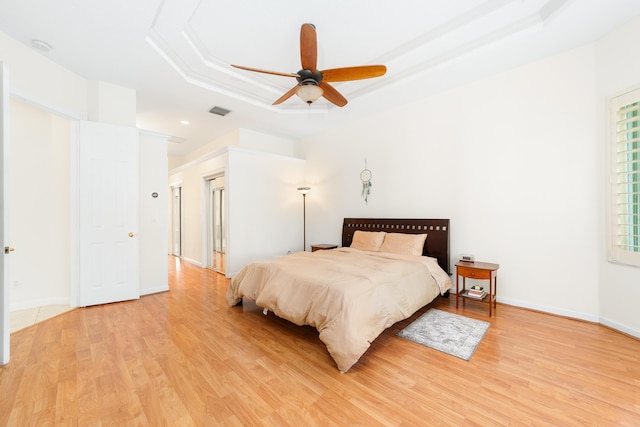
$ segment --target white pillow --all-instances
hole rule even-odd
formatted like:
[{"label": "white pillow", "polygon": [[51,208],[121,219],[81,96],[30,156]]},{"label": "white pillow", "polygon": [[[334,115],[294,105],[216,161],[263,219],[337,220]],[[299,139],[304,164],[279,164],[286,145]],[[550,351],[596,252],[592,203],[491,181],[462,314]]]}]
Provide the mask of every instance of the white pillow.
[{"label": "white pillow", "polygon": [[354,232],[352,242],[350,246],[352,248],[367,251],[378,251],[385,237],[386,232],[371,232],[358,230]]},{"label": "white pillow", "polygon": [[378,251],[406,255],[417,255],[421,256],[423,253],[423,249],[427,234],[415,234],[393,233],[386,233],[384,240]]}]

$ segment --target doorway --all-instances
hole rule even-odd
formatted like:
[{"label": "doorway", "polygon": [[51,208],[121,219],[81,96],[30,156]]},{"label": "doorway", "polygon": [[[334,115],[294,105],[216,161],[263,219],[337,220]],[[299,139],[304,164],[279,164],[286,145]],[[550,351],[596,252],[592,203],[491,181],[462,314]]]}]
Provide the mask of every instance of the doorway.
[{"label": "doorway", "polygon": [[226,208],[225,203],[225,181],[223,175],[207,180],[207,235],[207,267],[217,272],[224,274],[226,271],[226,216],[225,212]]},{"label": "doorway", "polygon": [[[4,194],[7,204],[5,208],[12,223],[7,227],[11,238],[4,243],[15,247],[15,252],[5,257],[5,262],[11,260],[11,266],[5,286],[11,301],[8,312],[9,328],[12,332],[45,319],[50,314],[76,307],[75,289],[72,285],[72,230],[71,205],[73,180],[71,172],[72,137],[76,124],[75,119],[58,112],[48,110],[36,102],[13,96],[8,101],[10,132],[7,136],[11,142],[6,148],[11,167],[5,173],[9,191]],[[46,185],[41,185],[42,176],[46,176]]]},{"label": "doorway", "polygon": [[172,188],[172,247],[171,252],[173,256],[182,257],[181,243],[182,217],[181,186],[177,186]]}]

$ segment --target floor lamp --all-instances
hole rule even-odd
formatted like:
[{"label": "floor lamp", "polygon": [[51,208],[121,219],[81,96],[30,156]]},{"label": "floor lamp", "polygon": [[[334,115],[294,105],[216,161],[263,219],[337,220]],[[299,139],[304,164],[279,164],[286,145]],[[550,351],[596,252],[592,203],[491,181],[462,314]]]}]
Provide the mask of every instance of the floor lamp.
[{"label": "floor lamp", "polygon": [[303,195],[303,251],[306,251],[306,194],[310,191],[310,187],[297,187],[298,191]]}]

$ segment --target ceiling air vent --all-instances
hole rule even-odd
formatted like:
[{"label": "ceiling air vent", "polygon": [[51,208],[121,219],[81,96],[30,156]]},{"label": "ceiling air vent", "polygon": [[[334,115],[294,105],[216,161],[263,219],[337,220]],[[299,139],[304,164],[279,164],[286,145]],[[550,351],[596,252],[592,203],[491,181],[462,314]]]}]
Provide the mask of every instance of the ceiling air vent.
[{"label": "ceiling air vent", "polygon": [[224,108],[216,106],[215,106],[209,110],[209,112],[220,116],[224,116],[230,112],[231,111]]}]

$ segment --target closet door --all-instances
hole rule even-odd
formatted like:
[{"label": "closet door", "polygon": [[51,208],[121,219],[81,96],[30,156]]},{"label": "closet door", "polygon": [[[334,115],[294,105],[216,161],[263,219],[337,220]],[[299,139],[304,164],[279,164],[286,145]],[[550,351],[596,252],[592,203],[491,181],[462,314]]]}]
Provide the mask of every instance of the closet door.
[{"label": "closet door", "polygon": [[208,180],[208,216],[207,220],[208,228],[207,232],[208,240],[208,254],[207,267],[224,274],[226,270],[226,238],[225,231],[226,215],[224,177],[222,176]]},{"label": "closet door", "polygon": [[138,129],[93,122],[80,122],[79,131],[79,305],[87,306],[139,298],[138,210]]}]

